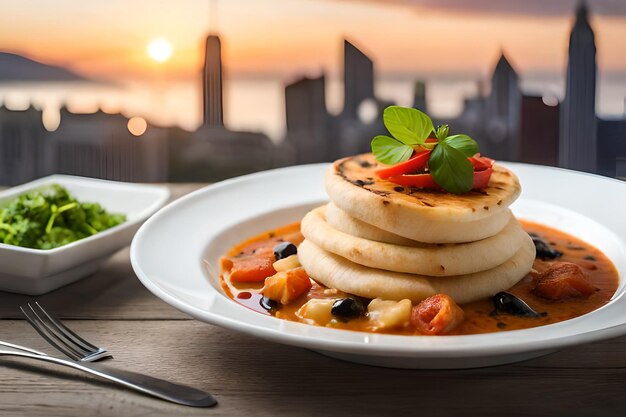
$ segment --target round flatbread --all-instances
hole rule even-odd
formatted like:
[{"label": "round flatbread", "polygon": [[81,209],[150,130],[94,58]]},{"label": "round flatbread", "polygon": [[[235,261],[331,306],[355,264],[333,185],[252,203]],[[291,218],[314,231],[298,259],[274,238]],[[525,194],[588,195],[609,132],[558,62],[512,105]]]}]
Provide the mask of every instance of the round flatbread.
[{"label": "round flatbread", "polygon": [[[388,181],[377,178],[375,172],[377,164],[372,154],[363,154],[335,161],[328,170],[325,177],[325,186],[331,201],[348,214],[364,222],[394,234],[418,241],[432,243],[449,243],[473,241],[492,236],[500,231],[509,219],[502,216],[494,219],[493,215],[504,211],[519,196],[521,189],[518,179],[513,172],[496,164],[488,187],[482,190],[476,190],[460,195],[439,191],[403,187]],[[485,220],[469,227],[463,236],[455,231],[455,223],[475,222]]]},{"label": "round flatbread", "polygon": [[[499,233],[508,222],[512,214],[508,208],[487,218],[472,222],[455,223],[452,229],[448,221],[443,223],[434,221],[424,222],[420,227],[420,236],[426,236],[429,243],[448,243],[469,242],[482,239]],[[335,229],[353,236],[380,242],[406,246],[413,246],[425,243],[406,238],[371,225],[353,217],[331,202],[326,205],[325,215],[327,223]]]},{"label": "round flatbread", "polygon": [[384,270],[439,277],[469,274],[494,268],[512,257],[527,239],[528,235],[521,227],[518,221],[512,215],[506,227],[496,235],[476,242],[456,244],[416,244],[412,246],[397,245],[369,240],[347,234],[333,228],[326,221],[324,215],[324,207],[319,207],[306,214],[301,223],[301,231],[304,237],[323,249],[361,265]]},{"label": "round flatbread", "polygon": [[349,215],[344,211],[338,208],[334,203],[330,202],[325,206],[324,213],[326,221],[330,226],[337,230],[350,235],[374,241],[399,245],[408,246],[421,245],[422,243],[396,235],[361,221]]},{"label": "round flatbread", "polygon": [[367,298],[380,298],[388,300],[401,300],[406,298],[417,303],[430,296],[443,292],[460,304],[472,302],[492,296],[498,292],[507,290],[524,277],[531,269],[535,256],[535,248],[531,238],[527,236],[524,243],[514,256],[501,265],[489,270],[467,275],[434,278],[430,277],[394,272],[371,268],[356,264],[346,259],[323,250],[307,239],[299,246],[298,255],[300,261],[311,278],[329,288],[335,288],[348,293]]}]

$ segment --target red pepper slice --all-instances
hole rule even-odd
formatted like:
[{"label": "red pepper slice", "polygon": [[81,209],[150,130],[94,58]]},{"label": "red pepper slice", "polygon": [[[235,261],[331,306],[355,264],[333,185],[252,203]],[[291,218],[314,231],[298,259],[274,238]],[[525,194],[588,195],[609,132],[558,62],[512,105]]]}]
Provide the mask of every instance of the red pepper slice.
[{"label": "red pepper slice", "polygon": [[387,178],[388,181],[407,187],[411,187],[431,189],[440,189],[441,187],[437,184],[434,181],[431,174],[416,174],[412,175],[399,175]]},{"label": "red pepper slice", "polygon": [[496,161],[490,158],[481,156],[478,152],[477,154],[476,154],[472,157],[468,158],[473,165],[475,171],[481,171],[492,167],[495,162]]},{"label": "red pepper slice", "polygon": [[425,168],[428,162],[430,153],[432,151],[424,151],[415,154],[407,161],[383,168],[380,168],[375,171],[378,176],[382,179],[409,173],[419,171]]},{"label": "red pepper slice", "polygon": [[489,181],[491,176],[494,170],[490,167],[486,169],[481,171],[475,171],[474,174],[473,185],[472,189],[480,189],[488,187]]},{"label": "red pepper slice", "polygon": [[[414,175],[399,175],[386,178],[388,181],[407,187],[411,187],[431,189],[442,189],[434,180],[431,174],[418,174]],[[491,167],[480,171],[475,171],[473,179],[473,189],[487,188],[493,170]]]}]

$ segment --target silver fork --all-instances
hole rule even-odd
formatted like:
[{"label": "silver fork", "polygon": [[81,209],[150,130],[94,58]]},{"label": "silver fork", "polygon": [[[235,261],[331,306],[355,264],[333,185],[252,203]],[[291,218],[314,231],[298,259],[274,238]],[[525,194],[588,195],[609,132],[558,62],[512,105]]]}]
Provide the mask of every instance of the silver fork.
[{"label": "silver fork", "polygon": [[58,320],[49,315],[37,301],[33,305],[29,303],[25,306],[21,306],[20,309],[27,320],[36,331],[55,348],[73,360],[84,362],[92,362],[107,358],[112,358],[112,356],[106,349],[98,347],[90,343],[78,335]]}]

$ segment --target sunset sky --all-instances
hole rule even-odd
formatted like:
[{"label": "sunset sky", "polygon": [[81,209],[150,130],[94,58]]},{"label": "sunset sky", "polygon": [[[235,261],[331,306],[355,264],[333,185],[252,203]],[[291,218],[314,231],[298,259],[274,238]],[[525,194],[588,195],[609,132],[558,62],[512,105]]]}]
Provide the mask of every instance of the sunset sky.
[{"label": "sunset sky", "polygon": [[[154,77],[185,79],[197,76],[201,58],[203,38],[209,30],[218,31],[222,37],[225,67],[232,75],[277,75],[287,77],[302,73],[316,74],[322,69],[334,71],[339,70],[342,35],[351,39],[374,59],[378,70],[384,73],[437,74],[483,74],[490,70],[502,47],[520,72],[531,71],[562,72],[565,66],[567,42],[577,0],[497,0],[391,0],[231,0],[211,3],[205,0],[156,1],[152,0],[110,0],[98,3],[81,0],[57,0],[52,2],[21,0],[3,4],[3,23],[0,27],[0,49],[20,53],[41,61],[64,65],[84,74],[96,77],[138,79]],[[626,2],[613,0],[590,0],[589,4],[598,47],[598,62],[602,72],[626,72],[626,54],[623,43],[626,38]],[[156,38],[164,38],[173,45],[172,59],[162,64],[150,60],[146,52],[147,43]]]}]

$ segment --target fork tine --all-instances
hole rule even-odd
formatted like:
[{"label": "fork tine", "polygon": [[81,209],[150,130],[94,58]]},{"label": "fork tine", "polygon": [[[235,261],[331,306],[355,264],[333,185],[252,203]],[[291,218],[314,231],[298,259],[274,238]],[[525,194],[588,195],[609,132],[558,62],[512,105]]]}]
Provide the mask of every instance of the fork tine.
[{"label": "fork tine", "polygon": [[[89,352],[94,352],[100,349],[82,338],[66,326],[61,322],[57,320],[50,316],[42,306],[36,301],[35,304],[43,315],[66,337]],[[29,307],[33,308],[29,303]]]},{"label": "fork tine", "polygon": [[20,309],[28,321],[32,326],[41,336],[58,350],[62,352],[69,357],[75,360],[80,360],[80,355],[71,350],[67,349],[64,345],[59,345],[53,337],[49,336],[47,332],[41,323],[37,319],[32,317],[22,306]]},{"label": "fork tine", "polygon": [[56,340],[66,346],[66,348],[71,350],[78,354],[81,358],[90,354],[92,351],[88,349],[83,348],[82,346],[78,345],[72,340],[66,336],[63,332],[51,325],[35,310],[31,304],[27,304],[31,311],[37,319],[38,322],[40,323],[50,336],[56,338]]},{"label": "fork tine", "polygon": [[[95,346],[79,336],[60,321],[54,318],[37,302],[35,302],[36,308],[29,303],[27,305],[31,312],[28,315],[22,306],[20,308],[29,321],[38,331],[43,336],[42,331],[49,337],[45,340],[55,339],[53,346],[58,348],[59,343],[65,347],[59,350],[71,358],[85,362],[93,362],[114,357],[105,349]],[[75,354],[67,354],[68,350]]]}]

